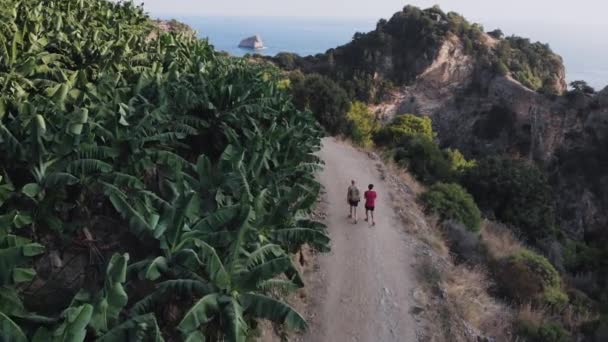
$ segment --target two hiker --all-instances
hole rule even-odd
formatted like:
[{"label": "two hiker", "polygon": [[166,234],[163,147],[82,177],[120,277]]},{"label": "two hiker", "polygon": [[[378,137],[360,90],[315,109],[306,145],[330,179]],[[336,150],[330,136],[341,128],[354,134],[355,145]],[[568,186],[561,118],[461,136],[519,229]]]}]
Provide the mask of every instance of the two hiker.
[{"label": "two hiker", "polygon": [[[352,180],[347,193],[347,200],[350,209],[348,218],[353,218],[355,225],[358,220],[357,212],[357,208],[359,203],[361,199],[359,190],[356,185],[354,180]],[[375,202],[377,195],[375,191],[373,190],[374,186],[373,184],[369,184],[368,189],[364,194],[365,202],[365,214],[366,216],[365,221],[369,222],[369,217],[371,214],[371,221],[373,226],[375,226],[374,216]]]}]

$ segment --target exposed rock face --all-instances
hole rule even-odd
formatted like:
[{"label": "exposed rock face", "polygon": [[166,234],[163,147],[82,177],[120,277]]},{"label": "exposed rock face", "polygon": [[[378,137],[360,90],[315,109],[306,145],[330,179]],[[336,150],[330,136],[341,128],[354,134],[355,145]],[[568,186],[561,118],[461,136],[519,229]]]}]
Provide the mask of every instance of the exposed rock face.
[{"label": "exposed rock face", "polygon": [[[595,234],[605,228],[608,223],[608,198],[601,193],[608,193],[608,174],[604,181],[590,180],[589,173],[581,169],[586,167],[577,163],[566,166],[580,150],[593,155],[581,158],[596,159],[595,147],[608,141],[608,87],[593,97],[581,94],[577,96],[549,96],[530,90],[509,76],[502,76],[479,67],[473,58],[465,54],[463,44],[457,36],[450,36],[439,49],[435,59],[416,79],[411,85],[403,87],[393,93],[389,100],[371,108],[386,120],[400,114],[411,113],[431,116],[442,145],[458,148],[470,156],[478,157],[490,154],[506,154],[535,161],[549,172],[556,195],[556,204],[560,218],[560,225],[571,237],[578,238]],[[555,87],[561,92],[566,90],[564,73],[560,73],[555,80]]]},{"label": "exposed rock face", "polygon": [[244,39],[240,42],[238,46],[241,48],[254,49],[260,49],[264,48],[264,45],[262,40],[260,36],[259,35],[255,35]]},{"label": "exposed rock face", "polygon": [[174,19],[168,20],[157,19],[152,21],[154,27],[147,38],[148,40],[156,39],[159,35],[160,32],[168,32],[187,35],[192,37],[196,36],[196,31],[188,25],[178,21]]}]

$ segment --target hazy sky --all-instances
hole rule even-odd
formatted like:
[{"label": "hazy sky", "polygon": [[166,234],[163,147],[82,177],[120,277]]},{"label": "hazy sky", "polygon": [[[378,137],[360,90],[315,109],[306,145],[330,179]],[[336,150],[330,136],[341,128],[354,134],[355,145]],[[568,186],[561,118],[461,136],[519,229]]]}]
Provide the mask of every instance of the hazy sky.
[{"label": "hazy sky", "polygon": [[503,18],[510,21],[522,20],[529,21],[558,22],[569,26],[573,21],[579,24],[608,26],[604,17],[608,12],[608,1],[604,0],[448,0],[304,0],[297,1],[287,0],[145,0],[145,7],[153,14],[197,15],[274,16],[337,16],[360,17],[388,17],[408,3],[426,8],[438,3],[444,10],[454,10],[472,19],[489,19],[494,20]]}]

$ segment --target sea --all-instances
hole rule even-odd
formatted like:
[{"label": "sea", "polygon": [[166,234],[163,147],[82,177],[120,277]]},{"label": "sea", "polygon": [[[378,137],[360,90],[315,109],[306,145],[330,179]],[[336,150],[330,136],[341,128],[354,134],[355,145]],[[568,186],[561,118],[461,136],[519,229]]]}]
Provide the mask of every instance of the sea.
[{"label": "sea", "polygon": [[[178,16],[164,19],[174,18],[189,25],[196,30],[200,38],[206,38],[218,50],[225,51],[235,56],[242,56],[248,53],[255,53],[273,56],[280,52],[289,52],[304,56],[322,53],[331,48],[348,43],[356,32],[368,32],[375,28],[378,18],[284,17],[247,17],[225,16]],[[554,51],[562,56],[566,67],[567,81],[583,80],[599,91],[608,85],[608,41],[595,34],[589,34],[581,29],[580,35],[574,26],[550,26],[540,23],[526,23],[516,22],[493,26],[492,23],[483,23],[486,28],[500,27],[507,34],[515,34],[549,44]],[[260,35],[266,48],[255,51],[238,47],[240,40],[256,34]]]}]

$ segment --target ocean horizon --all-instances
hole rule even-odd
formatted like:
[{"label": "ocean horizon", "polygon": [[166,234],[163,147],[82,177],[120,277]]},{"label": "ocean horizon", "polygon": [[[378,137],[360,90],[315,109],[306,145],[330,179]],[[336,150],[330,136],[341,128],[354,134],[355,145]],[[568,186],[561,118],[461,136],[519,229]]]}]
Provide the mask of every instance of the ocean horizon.
[{"label": "ocean horizon", "polygon": [[[159,16],[164,19],[174,18],[191,26],[197,33],[199,38],[206,39],[219,51],[224,51],[234,56],[241,56],[254,53],[273,56],[281,52],[290,52],[302,56],[315,55],[350,42],[355,32],[367,32],[374,29],[379,18],[319,17],[251,17],[229,16],[183,16],[167,17]],[[549,44],[554,51],[563,57],[568,83],[575,80],[583,80],[599,91],[608,85],[608,64],[604,57],[608,55],[608,43],[594,41],[589,36],[581,37],[560,27],[526,25],[521,23],[504,25],[500,28],[507,34],[513,34]],[[265,45],[264,49],[252,50],[237,47],[240,41],[256,34],[260,35]],[[486,31],[494,28],[487,26]]]}]

